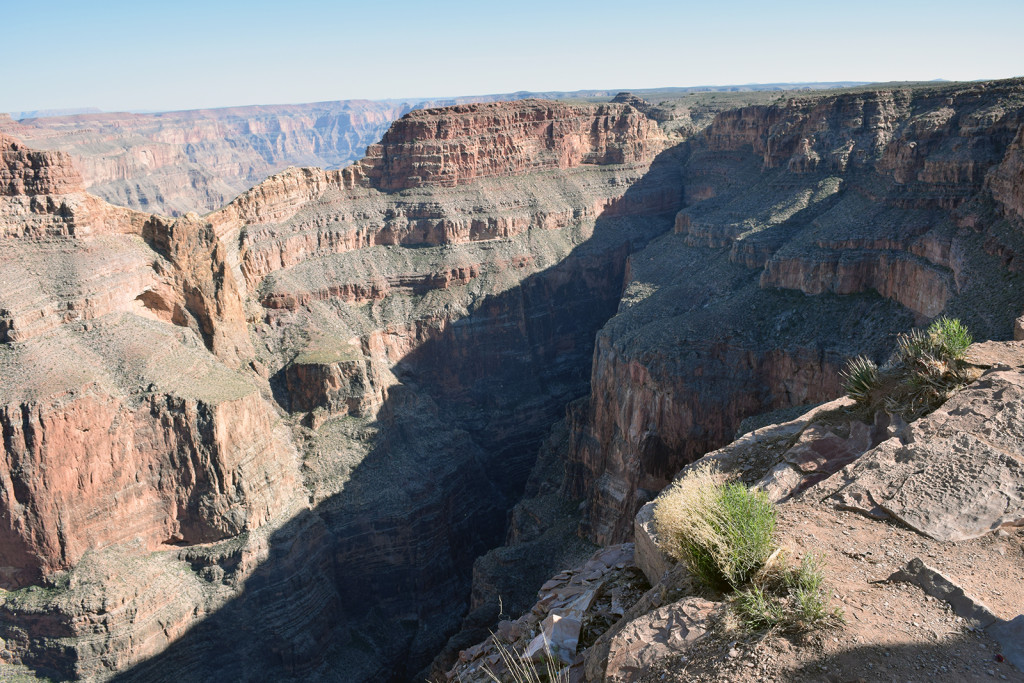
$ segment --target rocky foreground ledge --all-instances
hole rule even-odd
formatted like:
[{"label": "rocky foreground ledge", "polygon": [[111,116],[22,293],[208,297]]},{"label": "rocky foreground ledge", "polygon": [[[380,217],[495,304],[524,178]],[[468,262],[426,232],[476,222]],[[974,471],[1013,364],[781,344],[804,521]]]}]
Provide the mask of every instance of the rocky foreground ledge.
[{"label": "rocky foreground ledge", "polygon": [[645,506],[635,519],[635,543],[602,548],[584,565],[559,573],[544,585],[532,610],[517,620],[501,622],[494,637],[463,651],[446,680],[489,681],[484,669],[502,671],[496,639],[513,651],[536,656],[547,637],[552,652],[570,665],[571,681],[727,681],[1024,680],[1024,438],[1024,342],[989,342],[971,347],[969,358],[982,376],[933,413],[908,425],[881,413],[870,423],[840,416],[853,402],[845,398],[816,407],[794,420],[758,428],[683,470],[706,466],[737,474],[745,483],[761,488],[779,504],[779,541],[792,557],[822,552],[833,606],[843,609],[843,626],[788,638],[778,633],[752,634],[730,624],[726,603],[700,591],[686,571],[659,551],[651,514],[656,501]]}]

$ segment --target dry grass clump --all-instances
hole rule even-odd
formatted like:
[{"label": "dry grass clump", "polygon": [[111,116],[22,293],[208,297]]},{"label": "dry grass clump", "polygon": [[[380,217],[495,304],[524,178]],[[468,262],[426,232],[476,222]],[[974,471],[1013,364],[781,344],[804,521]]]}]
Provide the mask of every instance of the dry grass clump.
[{"label": "dry grass clump", "polygon": [[685,563],[692,573],[706,584],[716,588],[736,588],[746,583],[765,563],[775,548],[773,540],[777,517],[774,505],[763,493],[749,490],[741,483],[721,483],[707,468],[694,470],[660,496],[654,515],[658,536],[664,540],[666,552],[672,557]]},{"label": "dry grass clump", "polygon": [[933,411],[973,379],[965,361],[965,354],[972,341],[969,331],[959,320],[942,317],[936,320],[925,330],[916,329],[897,336],[897,348],[887,362],[879,369],[870,359],[860,356],[850,360],[842,374],[844,388],[849,396],[862,406],[873,411],[883,407],[889,413],[898,414],[909,422]]},{"label": "dry grass clump", "polygon": [[659,498],[654,510],[654,519],[660,545],[667,554],[685,564],[692,574],[709,587],[734,593],[730,603],[733,612],[749,630],[780,629],[795,631],[830,625],[841,621],[841,611],[830,609],[820,557],[805,556],[799,566],[791,567],[774,539],[777,517],[775,505],[762,492],[750,490],[741,483],[723,481],[707,468],[697,468],[675,483]]},{"label": "dry grass clump", "polygon": [[769,561],[748,587],[736,593],[731,604],[734,612],[747,627],[756,630],[774,629],[790,632],[804,631],[813,628],[840,624],[844,620],[840,608],[830,608],[826,588],[821,556],[812,554],[805,555],[798,566],[789,566],[779,550],[776,562]]},{"label": "dry grass clump", "polygon": [[519,655],[495,637],[494,642],[507,673],[501,677],[486,665],[481,669],[494,683],[569,683],[569,668],[559,666],[557,658],[553,656],[546,640],[544,654],[541,667],[531,658]]}]

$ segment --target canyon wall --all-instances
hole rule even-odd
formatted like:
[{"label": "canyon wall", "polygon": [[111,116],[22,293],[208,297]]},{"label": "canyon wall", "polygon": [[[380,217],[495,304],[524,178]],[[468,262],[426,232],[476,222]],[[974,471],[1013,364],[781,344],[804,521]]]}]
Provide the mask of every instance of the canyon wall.
[{"label": "canyon wall", "polygon": [[309,104],[256,106],[143,114],[119,113],[84,114],[20,120],[0,119],[0,133],[11,134],[36,149],[64,151],[71,155],[89,192],[114,204],[169,215],[179,215],[191,211],[204,213],[217,208],[264,178],[289,166],[317,166],[336,169],[362,157],[367,146],[377,141],[392,122],[413,107],[413,102],[382,102],[352,100]]},{"label": "canyon wall", "polygon": [[628,285],[617,314],[598,335],[588,403],[570,412],[573,433],[565,492],[588,500],[583,530],[596,543],[614,543],[631,537],[633,516],[684,464],[729,441],[744,416],[783,407],[823,401],[842,393],[837,372],[848,357],[862,352],[880,362],[895,333],[943,314],[961,317],[978,337],[1008,339],[1024,305],[1019,272],[1024,235],[1019,214],[1020,143],[1024,122],[1024,85],[1019,80],[960,86],[894,89],[793,99],[784,103],[743,107],[722,113],[686,146],[682,174],[687,206],[677,214],[674,231],[630,258]]},{"label": "canyon wall", "polygon": [[[721,112],[691,138],[668,137],[654,120],[628,103],[580,105],[532,100],[415,111],[399,119],[363,160],[341,170],[291,169],[276,174],[213,213],[169,219],[112,206],[83,192],[65,154],[33,151],[5,138],[0,223],[0,355],[5,468],[0,486],[0,664],[51,676],[107,680],[417,680],[453,632],[483,624],[505,570],[537,564],[500,549],[479,564],[472,593],[473,560],[499,543],[552,422],[567,420],[544,449],[544,468],[513,515],[506,540],[536,550],[560,543],[544,525],[571,526],[571,514],[548,514],[540,508],[583,499],[583,533],[601,543],[628,537],[634,512],[687,462],[729,440],[744,416],[824,400],[841,393],[837,374],[848,356],[890,348],[894,334],[942,313],[961,317],[979,337],[1006,338],[1024,307],[1018,196],[1024,84],[1007,82],[816,95]],[[555,492],[560,457],[565,460],[560,497]]]},{"label": "canyon wall", "polygon": [[[529,101],[429,111],[398,121],[375,155],[344,171],[296,169],[277,174],[214,214],[167,219],[110,207],[74,188],[36,186],[3,200],[51,228],[27,231],[19,219],[4,224],[5,400],[3,423],[7,464],[0,544],[5,585],[2,658],[48,675],[133,680],[210,680],[225,676],[306,676],[340,669],[348,680],[414,677],[456,628],[467,606],[473,559],[502,539],[506,514],[521,493],[543,434],[569,401],[585,392],[595,332],[616,309],[629,253],[668,229],[680,204],[678,168],[656,126],[629,105],[579,106]],[[408,177],[409,167],[384,168],[380,159],[408,155],[422,165],[451,146],[441,172]],[[409,152],[424,119],[459,136]],[[520,149],[523,163],[497,176],[494,166],[508,149]],[[570,153],[551,134],[552,129],[581,131]],[[33,164],[20,163],[18,188],[31,186]],[[63,220],[77,201],[97,209]],[[67,156],[43,152],[43,159],[67,167]],[[97,612],[96,601],[120,606],[106,617]],[[127,217],[116,225],[100,219],[105,211]],[[251,634],[236,648],[238,629]],[[88,637],[100,622],[105,636]]]}]

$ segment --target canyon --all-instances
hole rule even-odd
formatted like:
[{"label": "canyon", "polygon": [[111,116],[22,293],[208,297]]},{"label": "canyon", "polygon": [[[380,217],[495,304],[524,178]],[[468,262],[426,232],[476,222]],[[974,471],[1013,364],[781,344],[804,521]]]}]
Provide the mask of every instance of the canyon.
[{"label": "canyon", "polygon": [[[0,415],[5,447],[0,496],[0,674],[82,680],[412,680],[441,674],[507,610],[529,610],[540,582],[605,546],[633,540],[635,515],[687,464],[730,441],[745,417],[829,401],[842,393],[839,371],[848,357],[863,353],[882,361],[896,334],[943,314],[960,317],[982,339],[1010,340],[1024,313],[1024,81],[754,95],[739,105],[682,99],[653,106],[634,96],[596,104],[528,99],[344,115],[365,132],[396,119],[362,159],[342,168],[341,123],[331,123],[334,162],[277,172],[215,211],[172,218],[114,205],[133,202],[123,188],[90,195],[130,163],[96,152],[83,164],[96,127],[73,156],[26,134],[24,122],[0,125]],[[150,183],[179,182],[191,163],[226,183],[242,183],[269,170],[181,157],[174,147]],[[283,146],[330,148],[308,122],[275,138]],[[225,119],[196,122],[196,147],[227,136]],[[220,204],[236,184],[200,193]],[[172,197],[145,207],[172,210]]]},{"label": "canyon", "polygon": [[37,149],[70,153],[88,191],[109,202],[141,210],[174,216],[192,212],[206,213],[220,207],[266,177],[289,166],[321,166],[335,169],[359,159],[368,145],[377,141],[393,121],[419,103],[354,100],[297,105],[274,105],[153,113],[94,113],[15,120],[0,113],[0,133],[12,136]]}]

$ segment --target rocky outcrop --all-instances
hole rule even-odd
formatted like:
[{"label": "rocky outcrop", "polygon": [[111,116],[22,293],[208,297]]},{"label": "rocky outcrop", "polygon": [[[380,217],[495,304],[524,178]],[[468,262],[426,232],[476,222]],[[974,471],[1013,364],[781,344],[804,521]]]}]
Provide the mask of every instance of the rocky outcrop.
[{"label": "rocky outcrop", "polygon": [[[900,525],[878,523],[877,517],[849,515],[841,497],[853,487],[887,485],[900,492],[905,481],[916,492],[915,479],[927,475],[928,462],[911,456],[878,460],[895,443],[928,450],[947,479],[940,485],[933,477],[932,495],[915,498],[925,519],[944,512],[945,528],[976,529],[978,507],[1001,502],[1020,476],[1004,466],[1019,455],[1019,398],[1009,386],[1021,377],[1022,345],[991,342],[971,347],[968,359],[983,375],[931,415],[907,425],[881,411],[872,417],[848,397],[820,405],[791,420],[771,424],[779,412],[765,416],[764,424],[682,470],[679,478],[698,468],[763,489],[777,502],[779,558],[817,557],[826,588],[820,595],[826,610],[841,610],[846,622],[820,634],[821,625],[797,624],[795,628],[813,632],[793,639],[772,630],[752,635],[734,601],[714,601],[716,592],[695,585],[687,569],[664,554],[650,511],[659,501],[647,505],[636,518],[637,540],[632,559],[652,584],[649,591],[609,613],[599,606],[605,583],[615,576],[595,561],[628,546],[606,547],[581,569],[557,573],[539,590],[537,603],[519,620],[501,623],[492,637],[464,649],[447,679],[485,680],[504,671],[500,650],[537,659],[538,643],[546,642],[570,681],[695,680],[800,680],[832,670],[871,676],[889,660],[888,669],[921,669],[920,659],[893,659],[894,642],[914,644],[906,653],[927,652],[939,678],[983,680],[997,669],[1009,680],[1021,679],[1019,637],[1024,616],[1020,614],[1018,553],[1024,538],[1011,515],[986,526],[987,540],[935,538],[934,529],[922,536]],[[992,467],[1004,467],[1003,476],[969,476],[976,465],[959,447],[974,447]],[[958,444],[949,437],[955,429],[969,440]],[[575,640],[579,622],[589,637]],[[809,646],[819,637],[829,645]]]},{"label": "rocky outcrop", "polygon": [[1016,137],[1007,149],[1006,154],[998,167],[988,176],[988,183],[994,197],[1001,205],[1005,212],[1024,220],[1024,172],[1024,125],[1021,126]]},{"label": "rocky outcrop", "polygon": [[842,507],[885,518],[890,517],[938,541],[958,541],[986,535],[1004,525],[1024,525],[1024,372],[1024,342],[1003,343],[989,343],[974,351],[975,359],[992,367],[980,379],[957,394],[936,411],[907,427],[900,437],[886,440],[842,473],[848,483],[832,496]]},{"label": "rocky outcrop", "polygon": [[[572,105],[533,101],[430,110],[403,117],[364,161],[342,170],[296,169],[281,172],[213,214],[169,220],[110,207],[81,193],[3,196],[5,280],[19,283],[2,302],[6,479],[0,510],[8,585],[32,584],[4,598],[3,657],[58,676],[124,676],[126,680],[219,680],[250,670],[288,680],[340,674],[353,681],[418,678],[471,607],[484,623],[491,596],[483,579],[471,604],[473,560],[500,541],[549,427],[572,402],[565,493],[586,499],[584,530],[604,542],[630,535],[635,508],[656,495],[682,465],[725,442],[747,414],[833,398],[840,391],[837,371],[849,355],[880,355],[894,334],[939,311],[964,318],[977,336],[1006,336],[1020,309],[1013,215],[998,209],[990,179],[1015,134],[1011,107],[992,105],[1020,85],[1008,82],[990,91],[956,86],[807,98],[730,114],[700,137],[671,148],[654,123],[628,104]],[[593,650],[576,670],[604,672],[611,660],[646,669],[633,647],[641,633],[608,627],[616,616],[638,618],[618,591],[601,594],[595,583],[627,566],[584,567],[590,605],[562,603],[531,625]],[[786,445],[787,466],[806,484],[845,466],[893,425],[857,428],[845,423]],[[512,541],[545,543],[543,509],[518,507]],[[83,598],[98,576],[120,582],[93,601]],[[645,609],[675,603],[663,592],[646,597]],[[603,616],[590,632],[583,614],[596,604]],[[57,448],[73,456],[77,471],[62,470]],[[641,632],[654,634],[672,617],[668,612]]]},{"label": "rocky outcrop", "polygon": [[489,681],[488,671],[502,678],[510,675],[500,652],[502,647],[508,653],[540,660],[548,656],[557,659],[559,667],[569,663],[578,676],[583,670],[584,658],[596,639],[639,602],[648,597],[643,594],[648,587],[632,561],[632,544],[603,548],[581,565],[559,572],[540,588],[537,601],[528,612],[514,621],[501,621],[492,637],[460,652],[457,663],[443,675],[446,680]]},{"label": "rocky outcrop", "polygon": [[[47,581],[45,601],[12,600],[2,607],[29,642],[11,630],[8,659],[64,676],[106,676],[129,667],[128,679],[160,680],[163,675],[204,680],[237,674],[247,658],[287,677],[341,664],[349,680],[414,677],[462,622],[474,559],[502,538],[507,513],[521,491],[543,435],[568,401],[584,392],[594,333],[615,309],[629,252],[669,229],[679,196],[675,165],[656,159],[662,144],[657,131],[629,107],[570,107],[534,102],[501,108],[473,106],[429,113],[442,127],[460,130],[484,149],[478,176],[448,187],[439,179],[395,194],[357,166],[342,172],[300,168],[280,173],[218,212],[173,220],[139,214],[134,231],[100,233],[95,223],[43,234],[43,240],[8,240],[4,274],[27,283],[13,290],[3,315],[10,368],[34,358],[45,376],[68,376],[67,386],[11,373],[6,428],[11,478],[6,482],[4,556],[9,586]],[[75,585],[92,571],[123,577],[125,590],[109,596],[125,606],[97,640],[38,616],[56,614],[58,622],[95,623],[92,607],[54,576],[65,570]],[[209,657],[210,644],[258,621],[264,624],[247,646]],[[487,177],[508,140],[523,149],[518,176]],[[564,150],[551,136],[550,124],[588,131],[586,140]],[[46,473],[59,469],[49,445],[73,456],[77,469],[54,484]],[[159,578],[160,571],[180,572],[180,562],[190,562],[200,581],[178,585]],[[316,536],[315,563],[303,570],[298,559],[311,548],[294,533]],[[136,581],[112,566],[138,562],[150,567]],[[173,585],[181,597],[154,602],[152,585]],[[553,118],[546,124],[516,126],[524,110]],[[49,220],[59,219],[64,195],[47,195]],[[168,627],[162,636],[146,626],[154,609]],[[72,373],[62,345],[86,358]],[[294,631],[295,639],[282,646],[266,634]],[[307,609],[292,605],[295,592],[311,595]],[[47,639],[62,639],[70,656],[60,656]],[[84,429],[92,421],[111,423],[111,429]],[[132,640],[132,614],[139,614],[138,637]],[[248,549],[243,569],[234,543]],[[509,130],[479,128],[481,119]]]},{"label": "rocky outcrop", "polygon": [[0,135],[0,191],[5,196],[63,194],[82,190],[82,179],[73,168],[67,155],[60,152],[46,152],[28,149],[15,139],[5,135]]},{"label": "rocky outcrop", "polygon": [[386,133],[381,142],[368,148],[366,158],[359,163],[374,186],[387,192],[425,186],[450,187],[471,182],[479,178],[516,176],[543,170],[572,168],[585,164],[624,164],[650,159],[660,148],[660,134],[655,123],[628,105],[575,106],[532,99],[519,102],[457,106],[453,108],[417,110],[405,115]]},{"label": "rocky outcrop", "polygon": [[[239,377],[216,366],[155,323],[140,319],[115,321],[108,315],[85,335],[72,336],[58,332],[4,351],[4,400],[0,415],[5,444],[1,494],[5,518],[0,534],[1,575],[6,588],[18,587],[49,573],[74,567],[85,552],[131,541],[151,551],[165,544],[201,543],[232,536],[258,526],[282,509],[296,477],[293,455],[273,428],[274,419],[265,402]],[[158,365],[135,379],[110,377],[108,363],[113,360],[131,365]],[[72,367],[71,349],[83,355]],[[177,366],[188,373],[172,376]]]}]

